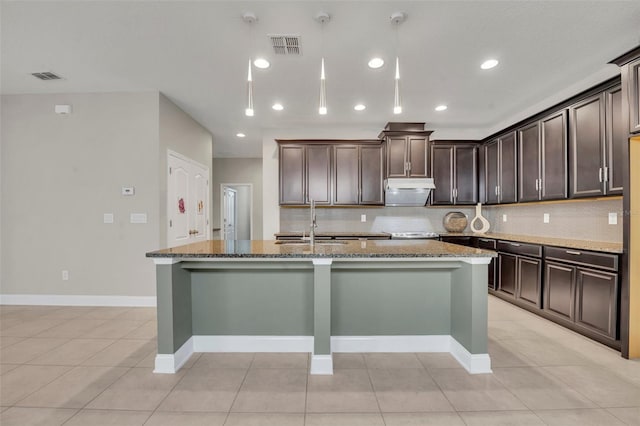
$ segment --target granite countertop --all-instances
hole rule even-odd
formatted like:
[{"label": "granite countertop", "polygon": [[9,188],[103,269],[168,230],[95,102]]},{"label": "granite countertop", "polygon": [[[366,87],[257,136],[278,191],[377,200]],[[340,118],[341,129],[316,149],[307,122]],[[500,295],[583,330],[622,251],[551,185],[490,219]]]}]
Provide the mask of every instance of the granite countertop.
[{"label": "granite countertop", "polygon": [[145,255],[151,258],[366,258],[387,258],[480,257],[494,257],[498,255],[493,251],[473,248],[440,242],[436,240],[371,240],[367,241],[345,240],[339,244],[324,244],[318,241],[312,250],[308,244],[277,244],[275,240],[239,240],[235,241],[209,240],[183,246],[150,252]]},{"label": "granite countertop", "polygon": [[467,232],[461,233],[449,233],[440,233],[441,236],[472,236],[500,240],[512,241],[552,246],[604,252],[619,254],[623,252],[623,248],[622,243],[618,243],[595,241],[547,237],[530,236],[515,234],[492,233],[480,234]]},{"label": "granite countertop", "polygon": [[[390,238],[390,234],[383,232],[331,232],[319,231],[314,233],[316,237],[329,237],[333,238],[346,237],[374,238],[376,237],[381,238]],[[280,232],[273,235],[277,238],[280,237],[295,237],[299,238],[302,237],[302,232]],[[305,235],[309,235],[306,232]]]}]

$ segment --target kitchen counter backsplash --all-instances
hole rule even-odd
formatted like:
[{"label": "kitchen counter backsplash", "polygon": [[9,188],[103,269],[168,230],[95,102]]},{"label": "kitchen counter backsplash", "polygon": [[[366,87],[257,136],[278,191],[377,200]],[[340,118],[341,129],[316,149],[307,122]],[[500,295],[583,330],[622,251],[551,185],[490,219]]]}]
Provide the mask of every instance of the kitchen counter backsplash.
[{"label": "kitchen counter backsplash", "polygon": [[[622,198],[538,204],[530,203],[494,206],[483,206],[483,216],[487,218],[491,225],[489,232],[610,242],[618,243],[622,242]],[[316,216],[318,225],[317,232],[383,232],[426,231],[444,233],[443,216],[450,211],[459,211],[465,214],[470,223],[475,214],[474,206],[449,206],[438,207],[316,208]],[[309,232],[309,208],[280,208],[280,232]],[[608,225],[609,213],[616,213],[617,225]],[[549,214],[549,223],[543,223],[544,213]],[[362,214],[366,215],[366,222],[361,222]],[[507,215],[507,222],[503,221],[503,215]],[[470,232],[468,225],[465,231]]]}]

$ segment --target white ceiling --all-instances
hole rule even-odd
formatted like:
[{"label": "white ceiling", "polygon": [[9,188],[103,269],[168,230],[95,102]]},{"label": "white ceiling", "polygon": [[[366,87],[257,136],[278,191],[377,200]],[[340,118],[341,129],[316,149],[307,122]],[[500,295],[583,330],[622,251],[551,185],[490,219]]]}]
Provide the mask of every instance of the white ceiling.
[{"label": "white ceiling", "polygon": [[[485,137],[535,109],[615,75],[619,70],[606,62],[640,44],[640,1],[320,1],[192,1],[156,2],[146,1],[102,2],[94,1],[3,1],[1,5],[1,86],[2,94],[134,91],[161,91],[214,134],[214,157],[261,157],[262,132],[278,129],[320,129],[356,127],[366,129],[362,137],[375,137],[387,121],[425,121],[438,137]],[[244,117],[246,69],[249,56],[267,56],[273,65],[267,70],[254,69],[255,117]],[[297,57],[275,56],[270,50],[267,34],[300,34],[303,55]],[[396,48],[400,55],[403,114],[393,116],[393,64]],[[317,115],[320,58],[325,53],[329,115]],[[409,17],[398,29],[398,43],[389,16],[396,11],[405,11]],[[64,77],[61,81],[42,82],[29,73],[50,70]],[[488,57],[500,59],[500,66],[490,71],[480,71],[479,64]],[[375,54],[387,60],[380,70],[368,70],[366,62]],[[319,11],[327,11],[332,18],[323,31],[313,18]],[[251,28],[240,16],[251,10],[259,19]],[[286,108],[278,113],[269,107],[279,100]],[[368,105],[363,113],[352,110],[357,101]],[[444,102],[450,109],[437,113],[433,108]],[[234,136],[240,130],[248,135],[242,141]]]}]

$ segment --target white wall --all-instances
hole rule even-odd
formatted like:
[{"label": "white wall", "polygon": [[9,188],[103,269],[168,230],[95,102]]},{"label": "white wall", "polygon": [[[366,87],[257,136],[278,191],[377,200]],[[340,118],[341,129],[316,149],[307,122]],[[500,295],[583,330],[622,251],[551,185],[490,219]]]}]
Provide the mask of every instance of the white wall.
[{"label": "white wall", "polygon": [[[144,257],[145,252],[158,248],[158,203],[159,191],[157,175],[158,141],[158,93],[122,94],[7,95],[2,97],[2,225],[3,247],[2,294],[115,295],[150,296],[155,294],[154,264]],[[148,214],[148,224],[129,224],[129,213]],[[54,114],[54,104],[72,104],[73,113],[68,115]],[[135,186],[136,196],[126,197],[121,195],[121,186]],[[103,224],[103,213],[114,213],[115,224]],[[70,279],[62,282],[61,272],[69,269]]]},{"label": "white wall", "polygon": [[[159,98],[159,146],[157,162],[158,166],[158,175],[160,179],[159,208],[160,216],[159,227],[161,248],[167,246],[167,176],[168,172],[167,159],[167,150],[171,150],[189,158],[207,167],[209,171],[210,193],[212,180],[212,152],[213,148],[212,135],[203,127],[165,96],[160,93]],[[210,199],[209,207],[211,212],[214,200]]]},{"label": "white wall", "polygon": [[[253,188],[253,196],[252,200],[253,204],[252,214],[253,224],[253,239],[262,239],[263,231],[263,192],[262,158],[215,158],[213,161],[212,187],[213,199],[213,227],[221,227],[221,203],[220,184],[252,184]],[[222,239],[220,231],[214,235],[214,239]]]},{"label": "white wall", "polygon": [[[165,215],[166,179],[164,174],[167,146],[211,166],[211,136],[167,99],[154,92],[142,93],[59,94],[47,95],[2,95],[1,228],[3,243],[0,295],[68,295],[153,297],[155,293],[155,266],[144,254],[162,247],[161,230],[166,229],[161,218]],[[54,113],[54,104],[72,104],[72,115],[58,115]],[[148,222],[144,224],[130,224],[130,213],[146,213]],[[121,186],[135,186],[135,196],[121,196]],[[103,224],[103,213],[114,213],[114,224]],[[69,270],[69,281],[61,280],[61,270]]]}]

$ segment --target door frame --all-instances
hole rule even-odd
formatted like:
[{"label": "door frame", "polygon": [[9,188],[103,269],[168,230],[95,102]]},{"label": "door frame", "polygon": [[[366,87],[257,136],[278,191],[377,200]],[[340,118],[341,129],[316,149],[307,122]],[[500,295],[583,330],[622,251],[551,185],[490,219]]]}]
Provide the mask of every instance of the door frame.
[{"label": "door frame", "polygon": [[[249,211],[250,223],[250,239],[253,240],[254,236],[253,205],[253,183],[220,183],[220,215],[221,239],[224,240],[224,231],[223,226],[225,214],[224,209],[224,189],[227,187],[234,189],[239,186],[248,187],[249,191],[249,205],[250,213]],[[237,229],[237,223],[236,225],[236,231]]]}]

